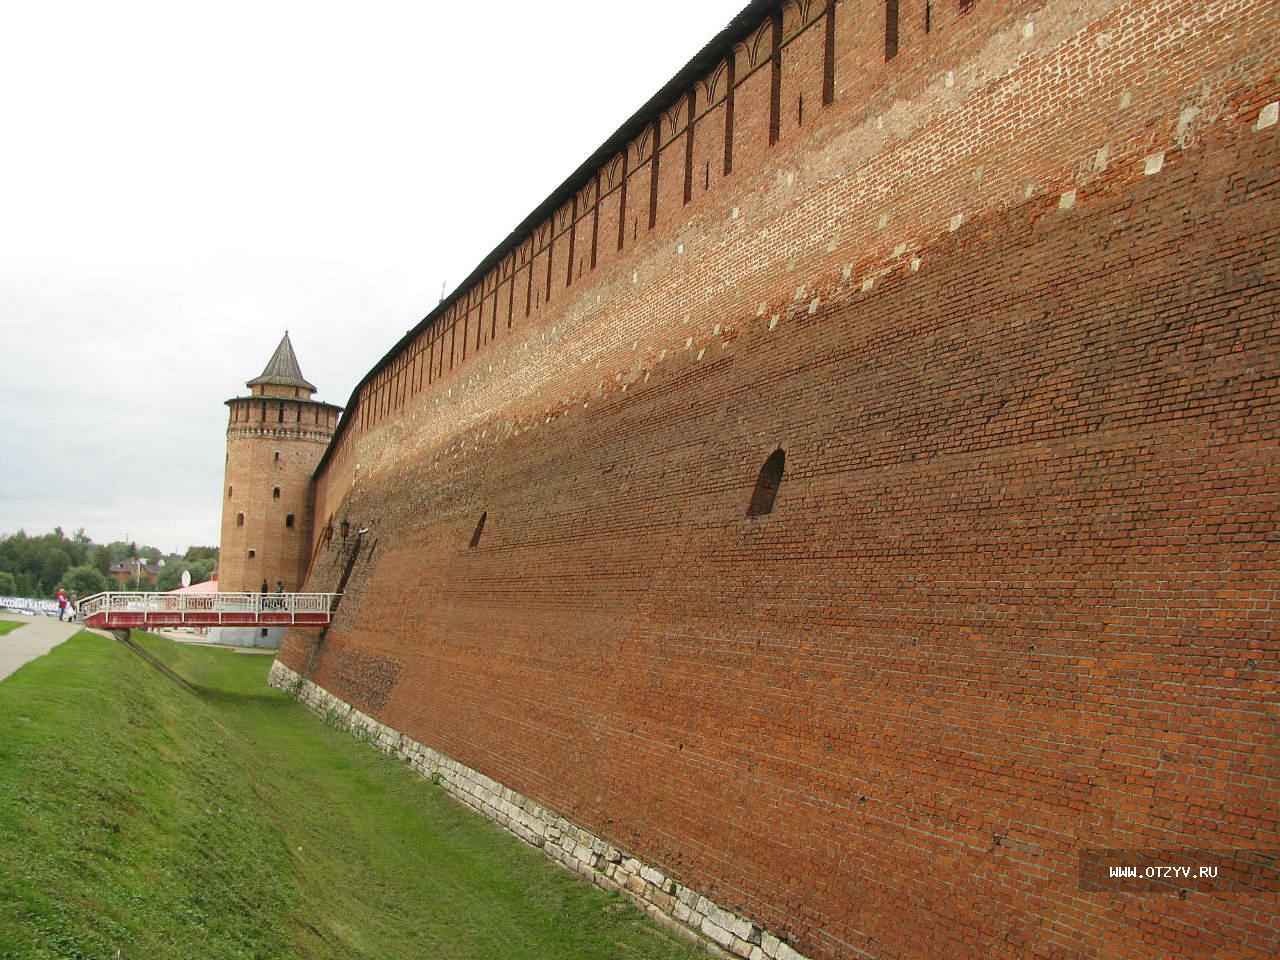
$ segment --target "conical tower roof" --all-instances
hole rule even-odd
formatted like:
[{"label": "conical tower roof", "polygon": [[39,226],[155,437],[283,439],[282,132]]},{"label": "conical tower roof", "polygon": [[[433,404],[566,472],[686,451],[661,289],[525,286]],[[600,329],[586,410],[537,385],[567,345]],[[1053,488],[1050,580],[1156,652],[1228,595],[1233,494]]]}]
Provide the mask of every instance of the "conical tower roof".
[{"label": "conical tower roof", "polygon": [[259,385],[276,385],[302,388],[312,393],[316,392],[316,387],[304,378],[301,371],[287,331],[260,376],[247,382],[246,386],[253,387]]}]

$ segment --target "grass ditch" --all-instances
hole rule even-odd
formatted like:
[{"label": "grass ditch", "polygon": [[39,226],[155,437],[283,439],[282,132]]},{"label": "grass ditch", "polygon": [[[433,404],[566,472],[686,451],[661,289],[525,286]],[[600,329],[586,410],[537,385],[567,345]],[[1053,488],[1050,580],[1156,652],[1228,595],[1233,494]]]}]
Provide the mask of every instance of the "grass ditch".
[{"label": "grass ditch", "polygon": [[184,646],[157,637],[135,635],[145,648],[195,685],[192,694],[116,642],[83,631],[0,683],[0,952],[4,960],[56,958],[253,958],[565,958],[693,958],[706,954],[651,924],[629,902],[591,886],[464,808],[397,762],[328,727],[287,696],[264,685],[271,658]]}]

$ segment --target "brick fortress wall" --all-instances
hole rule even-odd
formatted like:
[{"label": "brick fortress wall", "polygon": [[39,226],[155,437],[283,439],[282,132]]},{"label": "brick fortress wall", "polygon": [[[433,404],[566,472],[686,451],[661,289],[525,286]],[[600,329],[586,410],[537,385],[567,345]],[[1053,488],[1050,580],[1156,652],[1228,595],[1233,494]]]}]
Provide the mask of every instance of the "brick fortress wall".
[{"label": "brick fortress wall", "polygon": [[[737,952],[763,950],[760,926],[812,957],[1023,957],[1274,956],[1278,943],[1273,894],[1126,895],[1080,888],[1081,848],[1276,848],[1276,770],[1278,402],[1276,113],[1280,8],[1263,0],[954,2],[926,3],[814,2],[773,12],[549,216],[414,331],[360,384],[316,478],[316,529],[335,516],[369,529],[355,551],[317,548],[308,589],[346,589],[328,636],[289,634],[276,676],[306,675],[314,703],[346,703],[378,730],[494,786],[492,806],[533,804],[755,925]],[[762,463],[780,447],[786,467],[772,514],[745,516]]]}]

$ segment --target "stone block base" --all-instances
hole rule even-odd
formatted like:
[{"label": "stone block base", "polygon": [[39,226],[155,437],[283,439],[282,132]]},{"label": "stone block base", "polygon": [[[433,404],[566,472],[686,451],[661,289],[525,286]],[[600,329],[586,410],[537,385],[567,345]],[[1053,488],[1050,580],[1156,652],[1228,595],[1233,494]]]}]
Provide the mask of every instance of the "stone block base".
[{"label": "stone block base", "polygon": [[210,627],[206,638],[211,642],[231,646],[279,649],[286,631],[283,627]]}]

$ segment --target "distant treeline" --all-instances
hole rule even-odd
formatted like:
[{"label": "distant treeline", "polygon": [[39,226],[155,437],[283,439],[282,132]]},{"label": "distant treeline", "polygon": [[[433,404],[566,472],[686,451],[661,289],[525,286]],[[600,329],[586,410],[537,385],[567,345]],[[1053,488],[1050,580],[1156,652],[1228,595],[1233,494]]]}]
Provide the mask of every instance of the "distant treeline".
[{"label": "distant treeline", "polygon": [[[37,598],[52,597],[59,588],[82,597],[106,590],[170,590],[179,586],[182,570],[190,570],[192,584],[208,580],[216,566],[218,547],[192,546],[183,554],[167,554],[156,548],[131,542],[116,541],[106,544],[95,544],[80,528],[70,538],[58,527],[51,533],[31,537],[22,531],[0,538],[0,594]],[[123,585],[109,576],[111,566],[132,559],[154,566],[162,560],[153,584],[149,575],[133,576]]]}]

